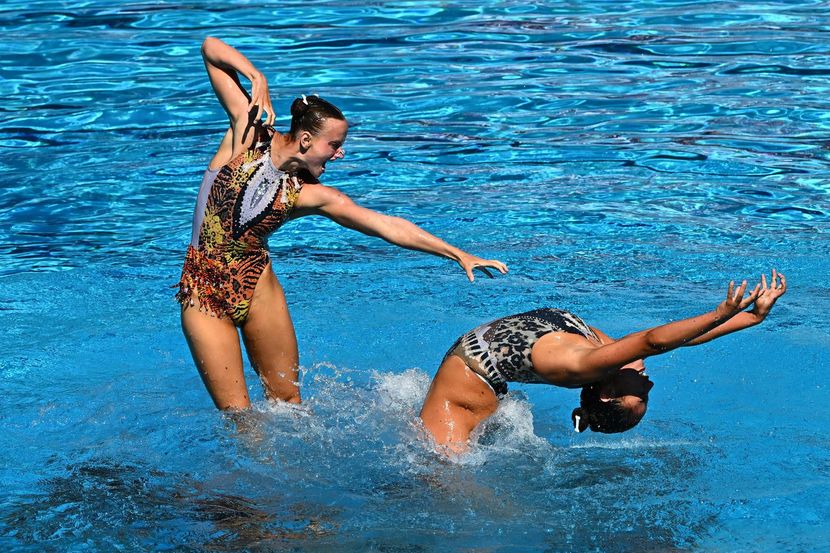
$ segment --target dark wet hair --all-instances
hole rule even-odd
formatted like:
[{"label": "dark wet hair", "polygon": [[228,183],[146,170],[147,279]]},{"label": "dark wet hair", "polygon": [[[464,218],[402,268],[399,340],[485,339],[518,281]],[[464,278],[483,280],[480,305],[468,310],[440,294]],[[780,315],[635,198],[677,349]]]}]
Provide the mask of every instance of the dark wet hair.
[{"label": "dark wet hair", "polygon": [[341,111],[335,106],[329,102],[315,95],[310,95],[294,99],[290,110],[292,118],[289,134],[292,140],[296,140],[300,132],[306,131],[314,135],[318,134],[322,130],[325,119],[331,118],[346,121],[345,117]]},{"label": "dark wet hair", "polygon": [[[600,384],[592,384],[582,387],[579,407],[572,412],[572,421],[579,432],[589,427],[593,432],[610,433],[618,433],[626,431],[637,425],[641,419],[634,415],[622,405],[619,399],[614,399],[603,401],[600,396]],[[576,416],[581,417],[577,426]]]}]

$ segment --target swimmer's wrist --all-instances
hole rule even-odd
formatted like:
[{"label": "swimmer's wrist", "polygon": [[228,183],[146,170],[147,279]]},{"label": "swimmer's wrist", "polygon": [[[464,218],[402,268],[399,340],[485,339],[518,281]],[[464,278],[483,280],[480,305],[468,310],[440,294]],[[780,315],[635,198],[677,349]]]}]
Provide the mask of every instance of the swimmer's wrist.
[{"label": "swimmer's wrist", "polygon": [[259,71],[255,69],[257,68],[252,67],[250,73],[246,73],[245,76],[251,83],[257,82],[256,81],[264,78],[264,75]]},{"label": "swimmer's wrist", "polygon": [[715,310],[711,312],[715,324],[718,325],[723,323],[731,318],[735,313],[730,313],[728,307],[724,304],[720,304]]},{"label": "swimmer's wrist", "polygon": [[451,246],[442,254],[449,259],[458,263],[462,263],[465,256],[469,258],[469,254],[467,254],[460,249]]},{"label": "swimmer's wrist", "polygon": [[763,312],[754,308],[753,310],[747,312],[747,314],[753,317],[755,321],[754,324],[758,324],[764,321],[769,312],[770,311]]},{"label": "swimmer's wrist", "polygon": [[765,315],[757,313],[753,311],[743,311],[737,315],[734,319],[737,325],[741,328],[748,328],[759,324],[763,322],[765,318]]}]

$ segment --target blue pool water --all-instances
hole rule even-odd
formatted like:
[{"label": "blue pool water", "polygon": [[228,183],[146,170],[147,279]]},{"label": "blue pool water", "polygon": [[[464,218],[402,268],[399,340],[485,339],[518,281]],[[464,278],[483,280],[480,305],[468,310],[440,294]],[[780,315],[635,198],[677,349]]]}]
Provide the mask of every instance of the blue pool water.
[{"label": "blue pool water", "polygon": [[[515,1],[395,2],[65,2],[7,0],[0,9],[0,170],[0,422],[0,546],[4,550],[53,551],[830,551],[830,463],[828,431],[830,147],[830,14],[823,2],[565,1],[542,6]],[[452,263],[388,246],[320,219],[294,221],[270,239],[275,269],[286,290],[300,341],[304,406],[267,405],[258,381],[248,373],[255,408],[237,422],[215,411],[189,358],[169,286],[178,280],[200,176],[222,132],[223,116],[205,78],[198,47],[209,33],[238,46],[268,77],[280,128],[292,98],[317,92],[339,104],[352,122],[346,160],[330,165],[324,179],[370,208],[407,218],[462,248],[509,263],[510,275],[469,284]],[[655,386],[646,420],[630,433],[610,436],[572,433],[568,419],[578,394],[553,387],[515,386],[470,453],[451,463],[435,458],[412,423],[442,354],[458,335],[482,321],[545,304],[570,309],[613,336],[709,310],[719,302],[730,278],[753,278],[774,265],[787,274],[791,289],[764,325],[700,347],[678,350],[648,363]]]}]

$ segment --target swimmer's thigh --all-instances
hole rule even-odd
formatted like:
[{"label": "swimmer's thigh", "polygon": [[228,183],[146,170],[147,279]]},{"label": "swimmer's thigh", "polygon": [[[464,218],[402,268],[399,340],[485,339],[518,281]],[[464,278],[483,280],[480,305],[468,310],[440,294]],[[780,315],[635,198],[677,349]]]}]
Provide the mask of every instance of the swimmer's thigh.
[{"label": "swimmer's thigh", "polygon": [[243,338],[250,361],[263,383],[267,397],[294,403],[300,403],[300,392],[297,384],[298,376],[298,352],[297,341],[282,287],[268,264],[259,279],[253,295],[248,316],[241,328]]},{"label": "swimmer's thigh", "polygon": [[420,414],[426,429],[431,433],[438,444],[446,446],[455,451],[462,451],[466,448],[470,434],[479,423],[494,413],[498,406],[498,398],[489,385],[480,379],[465,363],[461,357],[450,355],[444,360],[432,382]]},{"label": "swimmer's thigh", "polygon": [[200,312],[197,306],[183,306],[181,312],[181,324],[193,358],[202,379],[217,408],[222,409],[242,409],[251,406],[244,377],[241,349],[236,328],[228,317],[219,318],[204,312]]}]

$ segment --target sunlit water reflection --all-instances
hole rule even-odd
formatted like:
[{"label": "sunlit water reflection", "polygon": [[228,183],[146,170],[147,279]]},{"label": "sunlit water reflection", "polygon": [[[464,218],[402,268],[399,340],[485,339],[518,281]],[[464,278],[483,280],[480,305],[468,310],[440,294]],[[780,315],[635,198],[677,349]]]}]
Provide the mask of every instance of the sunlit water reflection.
[{"label": "sunlit water reflection", "polygon": [[[830,352],[828,270],[829,57],[824,36],[830,22],[821,2],[559,2],[547,7],[506,2],[470,3],[261,2],[254,5],[11,2],[1,7],[0,140],[0,318],[2,395],[0,544],[14,550],[372,550],[735,551],[820,549],[829,515],[825,366]],[[168,286],[178,279],[200,175],[222,131],[223,117],[205,79],[198,47],[208,33],[221,37],[243,50],[266,74],[280,118],[297,94],[316,92],[338,103],[351,120],[347,159],[330,166],[325,180],[371,208],[406,217],[466,249],[508,262],[511,275],[470,285],[452,264],[402,251],[315,219],[292,222],[270,240],[276,270],[287,292],[301,347],[304,406],[268,406],[252,373],[248,378],[256,408],[236,419],[215,412],[188,355]],[[622,436],[574,435],[568,417],[578,398],[572,391],[517,385],[467,455],[446,462],[431,451],[414,419],[437,363],[455,337],[484,320],[546,304],[570,309],[614,336],[710,309],[719,301],[729,278],[752,278],[773,265],[787,273],[792,289],[765,325],[699,348],[673,352],[649,364],[656,386],[644,424]]]}]

